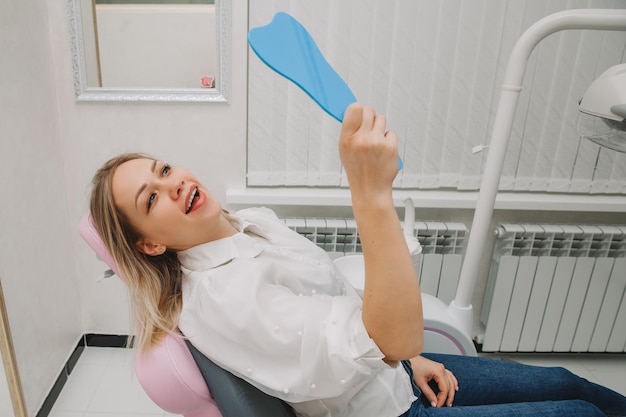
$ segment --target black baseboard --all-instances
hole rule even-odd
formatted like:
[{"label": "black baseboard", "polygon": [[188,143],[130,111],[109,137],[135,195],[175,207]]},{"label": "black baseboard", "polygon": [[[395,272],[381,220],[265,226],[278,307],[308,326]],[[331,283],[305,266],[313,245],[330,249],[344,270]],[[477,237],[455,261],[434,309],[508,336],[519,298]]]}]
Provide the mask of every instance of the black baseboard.
[{"label": "black baseboard", "polygon": [[91,334],[84,335],[85,345],[93,347],[105,347],[126,348],[128,340],[128,335],[113,335]]},{"label": "black baseboard", "polygon": [[48,417],[49,414],[54,404],[58,398],[68,378],[86,347],[106,347],[123,348],[127,347],[128,335],[123,335],[84,334],[80,339],[54,384],[35,417]]}]

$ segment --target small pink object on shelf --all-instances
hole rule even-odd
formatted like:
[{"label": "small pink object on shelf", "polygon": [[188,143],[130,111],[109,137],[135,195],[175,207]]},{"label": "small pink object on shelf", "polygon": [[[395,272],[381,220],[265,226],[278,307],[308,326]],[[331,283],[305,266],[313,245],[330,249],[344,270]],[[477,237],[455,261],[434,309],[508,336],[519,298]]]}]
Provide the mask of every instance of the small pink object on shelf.
[{"label": "small pink object on shelf", "polygon": [[214,88],[215,86],[215,78],[211,76],[203,76],[201,79],[201,84],[203,88]]}]

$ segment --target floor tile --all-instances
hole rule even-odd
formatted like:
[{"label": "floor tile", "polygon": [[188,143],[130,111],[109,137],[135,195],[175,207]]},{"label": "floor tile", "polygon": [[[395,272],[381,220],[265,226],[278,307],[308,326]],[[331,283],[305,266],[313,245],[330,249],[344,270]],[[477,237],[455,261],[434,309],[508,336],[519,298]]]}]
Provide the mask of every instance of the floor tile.
[{"label": "floor tile", "polygon": [[51,411],[76,412],[82,412],[86,411],[88,405],[95,394],[103,374],[106,368],[105,366],[87,365],[81,364],[80,358],[73,371],[69,376],[67,381],[53,407]]},{"label": "floor tile", "polygon": [[47,416],[50,417],[85,417],[83,412],[79,412],[61,411],[53,411]]},{"label": "floor tile", "polygon": [[85,349],[53,407],[49,417],[91,417],[95,414],[99,417],[108,417],[109,415],[130,417],[139,416],[144,417],[163,416],[164,412],[149,399],[141,387],[133,372],[133,351],[119,348],[95,348],[91,347]]},{"label": "floor tile", "polygon": [[614,358],[610,357],[605,357],[591,358],[583,363],[585,367],[596,379],[599,383],[625,395],[626,395],[626,358]]},{"label": "floor tile", "polygon": [[96,412],[92,413],[88,412],[80,417],[163,417],[163,413],[159,413],[155,414],[153,413],[143,413],[129,414],[125,412],[118,412],[104,413]]},{"label": "floor tile", "polygon": [[95,394],[89,403],[86,411],[90,412],[109,413],[117,412],[129,414],[142,412],[143,413],[163,414],[163,411],[147,396],[133,372],[130,363],[129,358],[119,357],[121,363],[112,364],[105,370],[99,383]]},{"label": "floor tile", "polygon": [[78,364],[85,365],[102,365],[107,366],[111,361],[116,349],[110,348],[86,347],[81,355],[79,359]]},{"label": "floor tile", "polygon": [[584,360],[573,357],[562,356],[556,357],[548,355],[546,356],[539,356],[535,357],[531,356],[523,356],[516,359],[519,362],[531,365],[549,367],[555,366],[567,369],[573,373],[592,382],[598,383],[602,382],[584,366]]}]

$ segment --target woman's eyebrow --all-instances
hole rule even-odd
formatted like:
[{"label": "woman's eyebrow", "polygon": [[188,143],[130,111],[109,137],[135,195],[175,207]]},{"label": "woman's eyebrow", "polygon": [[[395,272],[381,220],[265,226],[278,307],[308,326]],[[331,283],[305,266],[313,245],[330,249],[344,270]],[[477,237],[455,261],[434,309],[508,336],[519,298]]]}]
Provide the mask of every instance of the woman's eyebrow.
[{"label": "woman's eyebrow", "polygon": [[[144,190],[146,189],[147,185],[145,182],[140,188],[137,193],[135,199],[135,206],[137,210],[138,208],[138,201],[139,197]],[[156,169],[157,160],[154,160],[151,167],[151,172],[154,173]]]}]

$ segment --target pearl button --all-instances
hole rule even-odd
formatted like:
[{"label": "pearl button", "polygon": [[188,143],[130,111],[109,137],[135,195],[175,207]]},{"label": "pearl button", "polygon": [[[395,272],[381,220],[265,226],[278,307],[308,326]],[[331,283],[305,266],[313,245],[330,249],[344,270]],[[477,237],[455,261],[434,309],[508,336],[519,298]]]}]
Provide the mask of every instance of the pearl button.
[{"label": "pearl button", "polygon": [[252,374],[252,369],[250,368],[248,368],[247,371],[248,374]]},{"label": "pearl button", "polygon": [[289,389],[286,388],[282,391],[286,394],[290,393],[289,392]]},{"label": "pearl button", "polygon": [[314,390],[316,389],[316,384],[311,384],[310,387],[313,391]]},{"label": "pearl button", "polygon": [[277,326],[274,327],[274,332],[279,332],[280,328]]},{"label": "pearl button", "polygon": [[342,385],[346,383],[345,379],[341,379],[340,381],[340,385],[341,383]]},{"label": "pearl button", "polygon": [[316,294],[318,292],[316,290],[312,290],[312,294]]},{"label": "pearl button", "polygon": [[296,333],[300,336],[304,335],[302,334],[304,333],[300,330]]}]

